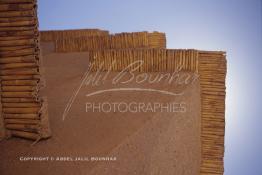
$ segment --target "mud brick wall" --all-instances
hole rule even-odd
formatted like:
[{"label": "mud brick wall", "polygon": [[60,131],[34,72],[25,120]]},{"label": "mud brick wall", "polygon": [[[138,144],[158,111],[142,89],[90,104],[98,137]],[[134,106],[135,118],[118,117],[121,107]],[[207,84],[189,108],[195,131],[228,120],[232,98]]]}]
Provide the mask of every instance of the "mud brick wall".
[{"label": "mud brick wall", "polygon": [[[95,71],[99,70],[104,71],[120,71],[135,61],[143,61],[143,65],[135,71],[142,72],[171,72],[180,69],[184,71],[190,71],[198,74],[200,79],[201,97],[201,168],[200,175],[219,174],[223,174],[224,170],[223,166],[224,148],[225,122],[225,100],[226,56],[225,52],[217,51],[179,50],[163,49],[167,46],[164,34],[155,32],[151,33],[146,32],[129,34],[125,33],[109,36],[109,32],[97,29],[88,30],[54,31],[47,31],[41,32],[41,40],[47,42],[57,42],[57,51],[65,52],[69,51],[90,51],[91,63],[91,70]],[[0,0],[0,67],[1,89],[0,138],[8,136],[16,136],[35,140],[43,138],[47,138],[51,135],[48,122],[47,103],[41,95],[41,89],[43,85],[41,73],[41,56],[39,50],[39,37],[36,0]]]},{"label": "mud brick wall", "polygon": [[[224,171],[223,161],[224,153],[225,118],[225,94],[226,86],[225,88],[226,69],[227,71],[226,62],[226,56],[225,52],[217,51],[180,50],[158,49],[124,49],[120,50],[111,50],[95,51],[90,54],[94,63],[90,67],[92,71],[121,71],[135,61],[142,60],[144,64],[138,69],[135,71],[142,72],[153,72],[157,71],[164,72],[174,71],[180,69],[184,71],[191,71],[196,73],[200,76],[201,99],[201,149],[202,158],[200,175],[218,174],[222,175]],[[132,70],[135,67],[131,67]]]},{"label": "mud brick wall", "polygon": [[14,136],[35,140],[43,138],[48,138],[51,134],[48,121],[47,104],[46,100],[40,95],[41,90],[43,87],[43,78],[41,75],[41,57],[39,47],[39,37],[37,13],[37,4],[36,0],[0,0],[0,67],[1,89],[1,104],[2,108],[1,119],[4,121],[5,137]]}]

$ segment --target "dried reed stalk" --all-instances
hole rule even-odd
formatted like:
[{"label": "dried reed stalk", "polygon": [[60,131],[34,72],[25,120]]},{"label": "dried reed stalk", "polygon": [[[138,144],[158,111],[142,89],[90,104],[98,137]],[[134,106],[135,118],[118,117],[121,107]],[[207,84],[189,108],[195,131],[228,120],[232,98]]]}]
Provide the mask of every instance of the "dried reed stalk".
[{"label": "dried reed stalk", "polygon": [[[43,109],[46,108],[41,97],[39,97],[39,90],[42,82],[40,74],[39,57],[40,57],[39,48],[39,39],[38,24],[36,6],[36,0],[2,0],[0,3],[0,68],[1,88],[1,100],[3,116],[5,124],[5,128],[10,131],[13,136],[15,136],[30,139],[34,139],[47,138],[47,131],[49,131],[49,126],[47,122],[41,122],[46,119],[47,114],[43,115]],[[49,132],[48,137],[51,136]]]},{"label": "dried reed stalk", "polygon": [[31,97],[30,98],[16,97],[8,98],[10,97],[2,97],[2,103],[6,103],[4,102],[9,103],[27,103],[34,102],[38,102],[38,99]]},{"label": "dried reed stalk", "polygon": [[40,80],[40,75],[4,75],[0,77],[2,78],[0,79],[5,80]]},{"label": "dried reed stalk", "polygon": [[28,56],[23,56],[25,57],[21,56],[15,57],[4,58],[0,58],[0,64],[16,63],[35,63],[36,61],[36,57],[32,55]]},{"label": "dried reed stalk", "polygon": [[36,91],[37,89],[37,87],[35,86],[4,86],[4,84],[2,87],[2,91],[5,92],[16,92],[31,91],[29,92],[33,91]]},{"label": "dried reed stalk", "polygon": [[40,119],[39,114],[3,114],[4,119],[33,119],[38,120]]},{"label": "dried reed stalk", "polygon": [[133,33],[122,33],[106,36],[108,35],[98,36],[86,36],[78,37],[74,36],[70,37],[66,36],[67,37],[60,37],[55,40],[55,48],[56,52],[65,52],[88,51],[104,49],[112,49],[135,48],[165,48],[166,46],[165,42],[161,42],[162,39],[165,38],[165,34],[156,32],[152,33],[144,32],[137,32]]},{"label": "dried reed stalk", "polygon": [[38,114],[40,109],[39,107],[31,107],[29,108],[3,108],[3,112],[7,114]]},{"label": "dried reed stalk", "polygon": [[29,10],[33,9],[35,4],[34,3],[22,4],[14,4],[10,3],[12,4],[0,4],[0,10],[1,12],[6,11],[22,11]]},{"label": "dried reed stalk", "polygon": [[39,128],[39,126],[34,124],[6,124],[5,127],[10,130],[14,130],[25,131],[37,133],[37,132]]},{"label": "dried reed stalk", "polygon": [[12,136],[24,138],[32,140],[36,140],[40,138],[39,134],[34,133],[30,132],[18,131],[12,130],[11,133]]},{"label": "dried reed stalk", "polygon": [[8,124],[34,124],[34,125],[39,123],[39,120],[25,119],[5,119],[5,123]]}]

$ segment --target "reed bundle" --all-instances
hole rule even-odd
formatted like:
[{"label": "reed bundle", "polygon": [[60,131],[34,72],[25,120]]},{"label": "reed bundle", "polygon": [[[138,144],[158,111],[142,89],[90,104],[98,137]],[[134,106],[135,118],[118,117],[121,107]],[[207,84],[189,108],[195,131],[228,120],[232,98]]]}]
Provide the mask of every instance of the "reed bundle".
[{"label": "reed bundle", "polygon": [[26,3],[35,4],[35,0],[1,0],[0,3],[1,4],[19,4]]},{"label": "reed bundle", "polygon": [[[198,65],[197,67],[198,59],[198,52],[195,50],[191,50],[159,49],[121,49],[117,50],[110,50],[94,51],[89,54],[92,61],[92,71],[102,70],[103,71],[111,70],[114,71],[121,71],[126,68],[133,63],[138,61],[142,62],[142,64],[137,71],[142,72],[169,72],[174,71],[179,69],[184,70],[192,71],[194,72],[198,72]],[[131,67],[128,69],[132,69],[135,67]]]},{"label": "reed bundle", "polygon": [[0,98],[0,141],[5,138],[7,134],[6,133],[4,121],[4,118],[2,112],[1,95]]},{"label": "reed bundle", "polygon": [[40,120],[39,115],[37,114],[3,114],[3,117],[6,119],[13,119],[20,120],[29,119]]},{"label": "reed bundle", "polygon": [[37,102],[40,100],[37,98],[31,97],[27,98],[19,97],[11,97],[13,98],[5,97],[7,98],[3,97],[2,98],[2,103],[26,103]]},{"label": "reed bundle", "polygon": [[47,118],[46,101],[40,96],[39,96],[41,77],[39,61],[40,56],[39,51],[39,38],[38,23],[36,10],[36,0],[1,0],[0,5],[0,67],[1,89],[1,114],[4,124],[4,129],[13,136],[36,140],[42,138],[47,138],[51,135]]},{"label": "reed bundle", "polygon": [[33,3],[7,3],[5,4],[1,3],[0,6],[0,10],[1,12],[6,11],[21,11],[30,10],[34,9],[35,3],[31,2]]},{"label": "reed bundle", "polygon": [[226,86],[225,88],[226,68],[226,57],[224,52],[213,51],[199,51],[199,63],[198,65],[199,69],[201,92],[201,100],[202,124],[201,138],[202,144],[202,155],[201,174],[223,174],[224,171],[223,166],[224,146],[225,124],[225,94]]},{"label": "reed bundle", "polygon": [[109,32],[104,30],[96,29],[80,29],[76,30],[64,30],[46,31],[41,31],[40,34],[40,40],[43,42],[54,42],[58,39],[61,38],[69,38],[80,37],[85,36],[83,37],[96,36],[102,36],[109,35]]},{"label": "reed bundle", "polygon": [[164,33],[156,32],[151,33],[147,32],[136,32],[132,33],[120,33],[112,35],[105,36],[77,37],[72,37],[60,38],[55,41],[55,48],[56,52],[77,52],[97,50],[108,49],[113,49],[136,48],[166,48],[166,40],[165,35]]}]

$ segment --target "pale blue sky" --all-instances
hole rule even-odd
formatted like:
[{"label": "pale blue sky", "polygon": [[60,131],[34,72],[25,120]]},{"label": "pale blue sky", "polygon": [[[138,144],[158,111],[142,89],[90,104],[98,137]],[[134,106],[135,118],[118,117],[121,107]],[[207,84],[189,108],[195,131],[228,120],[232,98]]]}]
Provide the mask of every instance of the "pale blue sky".
[{"label": "pale blue sky", "polygon": [[261,80],[262,70],[262,5],[261,0],[166,0],[134,0],[130,1],[126,0],[38,0],[39,4],[39,21],[41,30],[83,28],[95,28],[106,29],[113,33],[117,32],[148,31],[158,31],[165,32],[167,36],[167,44],[168,48],[192,48],[206,50],[222,50],[227,51],[228,66],[227,87],[226,132],[225,175],[262,175],[262,111],[261,94],[262,84]]}]

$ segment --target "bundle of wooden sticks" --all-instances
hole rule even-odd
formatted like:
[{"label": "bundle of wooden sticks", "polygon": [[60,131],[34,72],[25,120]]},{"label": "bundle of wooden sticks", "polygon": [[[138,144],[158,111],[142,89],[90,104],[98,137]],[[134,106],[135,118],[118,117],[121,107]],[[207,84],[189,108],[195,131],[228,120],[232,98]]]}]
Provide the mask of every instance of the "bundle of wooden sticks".
[{"label": "bundle of wooden sticks", "polygon": [[42,79],[40,71],[40,64],[39,39],[37,12],[37,5],[35,0],[1,0],[0,5],[0,67],[1,89],[1,99],[2,111],[1,115],[4,120],[2,124],[5,130],[2,129],[2,136],[16,136],[35,140],[50,137],[51,133],[49,127],[47,110],[46,105],[46,101],[39,94],[42,87]]},{"label": "bundle of wooden sticks", "polygon": [[136,48],[166,48],[166,38],[164,33],[156,32],[148,33],[150,32],[135,32],[131,33],[120,33],[108,35],[98,36],[99,35],[88,36],[90,35],[79,37],[61,37],[54,41],[55,45],[55,51],[58,52],[79,52],[96,50],[109,49],[113,49]]},{"label": "bundle of wooden sticks", "polygon": [[109,31],[97,29],[79,29],[77,30],[59,30],[41,31],[40,34],[40,40],[43,42],[54,42],[59,39],[75,38],[80,37],[100,36],[107,36],[109,35]]}]

